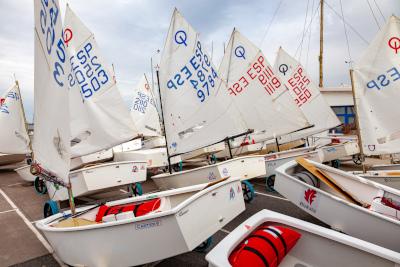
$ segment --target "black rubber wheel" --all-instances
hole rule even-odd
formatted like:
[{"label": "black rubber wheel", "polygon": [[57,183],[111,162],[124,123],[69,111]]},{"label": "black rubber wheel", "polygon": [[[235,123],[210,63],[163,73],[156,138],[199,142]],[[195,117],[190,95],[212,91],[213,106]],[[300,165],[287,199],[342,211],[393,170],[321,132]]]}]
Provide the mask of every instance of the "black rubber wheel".
[{"label": "black rubber wheel", "polygon": [[361,165],[362,163],[362,158],[360,154],[356,154],[352,156],[352,158],[353,162],[357,165]]},{"label": "black rubber wheel", "polygon": [[275,191],[274,186],[275,179],[276,175],[274,174],[269,176],[266,179],[266,188],[267,192],[273,192]]},{"label": "black rubber wheel", "polygon": [[337,168],[337,169],[340,168],[340,160],[332,160],[331,163],[332,167]]},{"label": "black rubber wheel", "polygon": [[209,237],[206,241],[202,242],[199,246],[194,249],[194,251],[202,253],[206,252],[206,251],[211,245],[213,241],[212,237]]},{"label": "black rubber wheel", "polygon": [[36,177],[34,181],[34,186],[35,190],[38,194],[43,195],[47,193],[47,188],[44,180],[39,177]]},{"label": "black rubber wheel", "polygon": [[140,183],[137,183],[129,185],[128,190],[132,195],[133,196],[141,196],[143,193],[143,189],[141,184]]},{"label": "black rubber wheel", "polygon": [[245,202],[249,203],[254,200],[255,194],[254,188],[250,182],[246,181],[243,181],[241,182],[243,195]]}]

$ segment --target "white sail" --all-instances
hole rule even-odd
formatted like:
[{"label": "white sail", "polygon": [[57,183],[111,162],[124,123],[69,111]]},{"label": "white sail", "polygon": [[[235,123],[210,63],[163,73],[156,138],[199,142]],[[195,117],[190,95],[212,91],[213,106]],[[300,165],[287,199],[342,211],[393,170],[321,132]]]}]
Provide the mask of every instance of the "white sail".
[{"label": "white sail", "polygon": [[68,81],[71,88],[70,100],[72,141],[71,146],[73,157],[87,154],[109,148],[129,140],[137,136],[138,132],[130,116],[128,108],[123,101],[113,76],[113,72],[109,69],[103,57],[100,52],[96,41],[93,34],[81,21],[67,4],[65,16],[64,38],[68,48],[70,56],[70,73],[68,77]]},{"label": "white sail", "polygon": [[[236,30],[234,29],[222,60],[219,71],[221,78],[227,85],[227,91],[236,107],[240,110],[241,115],[247,123],[248,127],[260,132],[264,140],[272,138],[304,128],[309,125],[303,113],[293,102],[286,87],[276,75],[261,50]],[[259,135],[256,139],[260,139]]]},{"label": "white sail", "polygon": [[17,84],[15,84],[0,97],[0,123],[1,127],[0,134],[0,153],[11,154],[23,154],[30,153],[29,142],[29,138],[26,129],[21,96],[20,91]]},{"label": "white sail", "polygon": [[143,135],[151,137],[154,136],[159,136],[162,134],[161,131],[160,121],[153,92],[145,75],[143,76],[134,90],[134,97],[130,113],[135,124],[138,128],[138,132]]},{"label": "white sail", "polygon": [[341,123],[331,108],[325,100],[316,84],[311,79],[307,72],[301,64],[287,53],[283,48],[279,48],[278,54],[274,66],[275,71],[284,82],[288,88],[294,102],[303,112],[310,123],[314,127],[300,131],[295,134],[298,138],[302,137],[306,137],[316,133],[319,133],[337,126]]},{"label": "white sail", "polygon": [[399,103],[400,95],[400,20],[397,16],[392,16],[370,44],[354,68],[354,86],[357,109],[357,114],[359,119],[361,138],[365,155],[377,155],[395,153],[400,153],[400,107]]},{"label": "white sail", "polygon": [[225,86],[221,81],[217,72],[205,50],[205,46],[199,41],[198,34],[175,8],[168,33],[160,64],[160,86],[162,98],[162,105],[168,146],[171,155],[187,152],[199,148],[218,142],[229,136],[234,136],[246,132],[248,128],[230,100]]},{"label": "white sail", "polygon": [[43,168],[51,172],[67,182],[70,165],[70,130],[69,123],[70,119],[69,115],[68,86],[66,75],[69,67],[69,63],[63,38],[61,14],[57,0],[49,1],[44,1],[34,0],[35,39],[34,100],[34,138],[33,145],[34,159]]}]

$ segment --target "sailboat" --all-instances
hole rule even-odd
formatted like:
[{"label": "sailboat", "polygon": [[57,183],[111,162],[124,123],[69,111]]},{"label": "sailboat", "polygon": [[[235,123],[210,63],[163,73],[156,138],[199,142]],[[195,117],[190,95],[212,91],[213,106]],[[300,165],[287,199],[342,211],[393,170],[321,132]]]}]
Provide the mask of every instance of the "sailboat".
[{"label": "sailboat", "polygon": [[[159,260],[192,250],[220,229],[245,209],[239,179],[222,180],[209,184],[200,185],[119,200],[102,204],[75,209],[70,172],[70,161],[71,155],[70,138],[72,125],[68,124],[70,103],[67,75],[62,75],[62,70],[66,70],[69,64],[62,33],[62,21],[60,17],[58,0],[46,2],[34,1],[35,35],[35,98],[35,128],[36,134],[33,145],[34,157],[32,171],[48,181],[67,187],[71,211],[56,214],[37,222],[36,225],[43,233],[62,261],[69,265],[92,266],[130,266],[143,264]],[[54,43],[45,41],[47,29],[56,37]],[[40,19],[46,15],[48,20]]]},{"label": "sailboat", "polygon": [[[388,20],[386,24],[380,31],[371,43],[351,72],[352,85],[358,128],[359,141],[362,149],[361,154],[368,156],[375,156],[388,154],[392,154],[400,152],[400,124],[396,122],[400,111],[395,107],[398,105],[396,100],[400,97],[398,92],[399,82],[399,69],[400,59],[395,48],[393,38],[400,35],[400,18],[393,15]],[[366,172],[364,165],[363,172],[353,172],[356,174],[369,179],[395,188],[400,190],[400,165],[395,165],[391,166],[377,166],[372,170]],[[386,170],[390,168],[393,170]]]},{"label": "sailboat", "polygon": [[304,211],[329,225],[334,229],[400,253],[400,246],[398,241],[400,237],[400,191],[391,188],[322,164],[299,158],[283,165],[276,170],[277,174],[274,189]]},{"label": "sailboat", "polygon": [[[305,69],[297,60],[292,57],[281,47],[279,49],[277,58],[274,67],[275,71],[280,74],[280,77],[285,81],[288,86],[292,96],[296,103],[302,110],[310,122],[314,127],[292,134],[291,139],[297,139],[307,137],[320,133],[338,126],[340,122],[329,105],[326,102],[319,89],[310,77]],[[342,143],[329,145],[319,148],[322,153],[322,162],[329,162],[348,156],[352,156],[359,153],[359,150],[357,142],[346,142]]]},{"label": "sailboat", "polygon": [[22,161],[25,159],[25,155],[31,153],[30,145],[30,141],[27,130],[25,116],[23,108],[21,95],[18,83],[16,80],[16,84],[9,88],[0,98],[0,125],[2,125],[0,133],[0,164],[1,168],[13,168],[14,164]]},{"label": "sailboat", "polygon": [[[236,29],[234,29],[232,33],[219,69],[220,76],[226,85],[229,95],[250,128],[254,129],[254,133],[251,134],[251,142],[239,142],[239,147],[231,151],[237,155],[241,155],[238,153],[249,153],[251,149],[255,148],[257,152],[262,153],[264,142],[269,140],[273,141],[281,136],[310,126],[302,111],[297,106],[291,98],[290,93],[268,62],[267,58],[263,55],[262,51]],[[259,149],[256,144],[262,144]],[[249,104],[251,100],[252,105]]]},{"label": "sailboat", "polygon": [[[161,96],[161,105],[169,157],[182,154],[228,140],[232,138],[245,135],[250,132],[249,127],[236,105],[230,97],[225,84],[221,79],[200,41],[197,33],[176,9],[171,22],[161,60],[159,75]],[[265,175],[265,166],[262,156],[245,156],[210,165],[174,173],[166,173],[150,177],[160,189],[175,188],[214,181],[221,177],[239,177],[243,180]],[[246,180],[244,186],[246,192],[251,189],[251,185]],[[253,191],[251,195],[250,200],[255,196]]]},{"label": "sailboat", "polygon": [[[100,53],[92,32],[87,28],[67,5],[65,16],[65,26],[60,43],[56,45],[57,56],[67,62],[63,68],[67,80],[55,80],[56,84],[68,87],[69,119],[63,120],[67,125],[70,121],[70,136],[68,146],[70,150],[70,157],[75,158],[83,156],[92,160],[103,160],[107,154],[104,150],[131,139],[135,137],[137,130],[116,86],[116,83],[107,67],[104,59]],[[75,197],[91,195],[115,187],[140,183],[146,180],[146,163],[142,161],[126,161],[122,162],[110,162],[86,165],[70,172],[67,184],[62,185],[49,179],[44,179],[46,186],[36,186],[42,194],[47,191],[51,199],[44,205],[44,214],[47,216],[58,212],[58,206],[62,206],[64,201],[68,200],[71,193]],[[35,127],[35,139],[42,140],[40,123],[43,115],[40,111],[35,119],[39,121],[38,131]],[[75,168],[73,160],[68,163],[69,168]],[[35,105],[35,117],[40,104],[40,99],[39,104]],[[38,73],[35,78],[40,81],[42,75]],[[43,68],[40,64],[36,64],[37,69]],[[35,152],[34,159],[40,163]],[[36,177],[37,166],[33,166]],[[42,85],[35,83],[35,88]],[[77,164],[85,162],[81,159]],[[53,6],[53,13],[56,6]]]},{"label": "sailboat", "polygon": [[[317,86],[312,80],[303,66],[297,60],[292,57],[280,46],[274,66],[275,71],[288,87],[292,98],[296,104],[304,113],[307,118],[313,126],[313,127],[296,132],[282,137],[282,138],[290,141],[303,138],[307,138],[315,134],[320,133],[337,126],[340,124],[339,120],[325,100]],[[268,190],[273,190],[273,186],[275,177],[275,169],[280,166],[300,156],[307,158],[316,162],[329,162],[348,156],[360,153],[357,142],[347,142],[338,144],[318,147],[312,145],[305,148],[294,149],[272,154],[266,156],[267,172],[267,177],[266,184]]]},{"label": "sailboat", "polygon": [[[322,266],[326,267],[347,266],[371,267],[380,266],[390,266],[394,267],[400,265],[400,254],[369,242],[323,227],[292,217],[268,210],[262,210],[249,218],[231,232],[206,255],[206,259],[211,267],[246,266],[280,266],[284,267],[301,266]],[[281,245],[280,239],[284,241],[286,246]]]},{"label": "sailboat", "polygon": [[[165,140],[162,136],[159,114],[156,107],[156,103],[146,75],[143,75],[134,91],[134,98],[130,113],[134,122],[138,129],[138,131],[143,137],[139,139],[136,139],[120,145],[113,148],[114,157],[114,161],[142,160],[146,161],[148,170],[157,171],[153,169],[164,168],[168,166],[167,152],[165,146]],[[179,163],[181,159],[178,157],[174,157],[171,164],[175,164]],[[142,141],[150,139],[147,143],[147,148],[142,148]],[[164,141],[163,143],[158,144],[159,140]],[[155,138],[157,139],[155,141],[151,140]]]}]

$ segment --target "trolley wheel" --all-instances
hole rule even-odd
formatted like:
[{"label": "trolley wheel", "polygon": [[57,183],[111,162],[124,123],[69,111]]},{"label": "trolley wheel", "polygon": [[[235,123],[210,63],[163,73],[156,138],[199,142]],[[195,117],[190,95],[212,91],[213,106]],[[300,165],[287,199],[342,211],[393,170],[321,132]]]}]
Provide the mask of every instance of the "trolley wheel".
[{"label": "trolley wheel", "polygon": [[337,170],[340,166],[340,162],[341,164],[340,160],[336,159],[338,160],[332,160],[331,163],[332,167],[337,168]]},{"label": "trolley wheel", "polygon": [[34,181],[34,186],[35,190],[39,195],[43,195],[47,193],[47,188],[44,180],[39,177],[36,177]]},{"label": "trolley wheel", "polygon": [[356,154],[352,156],[352,158],[353,162],[357,165],[361,165],[362,163],[362,158],[360,154]]},{"label": "trolley wheel", "polygon": [[254,187],[253,186],[250,182],[246,181],[242,181],[241,183],[242,187],[242,190],[245,202],[249,203],[254,199],[255,195]]},{"label": "trolley wheel", "polygon": [[266,188],[267,192],[273,192],[275,191],[274,186],[275,179],[276,175],[274,174],[269,176],[266,179]]},{"label": "trolley wheel", "polygon": [[44,205],[44,210],[43,208],[44,214],[44,218],[46,218],[58,213],[59,211],[58,206],[56,202],[52,200],[48,200]]},{"label": "trolley wheel", "polygon": [[206,251],[211,245],[213,241],[213,239],[214,238],[210,237],[208,239],[203,242],[197,247],[194,250],[194,251],[203,253],[206,252]]},{"label": "trolley wheel", "polygon": [[172,166],[174,171],[177,172],[179,172],[183,170],[183,163],[181,160],[179,163],[175,164]]},{"label": "trolley wheel", "polygon": [[141,184],[140,183],[137,183],[129,185],[128,190],[130,193],[131,191],[132,196],[141,196],[143,193],[143,189]]},{"label": "trolley wheel", "polygon": [[216,158],[215,154],[212,154],[209,159],[209,165],[216,164],[217,162],[217,156]]}]

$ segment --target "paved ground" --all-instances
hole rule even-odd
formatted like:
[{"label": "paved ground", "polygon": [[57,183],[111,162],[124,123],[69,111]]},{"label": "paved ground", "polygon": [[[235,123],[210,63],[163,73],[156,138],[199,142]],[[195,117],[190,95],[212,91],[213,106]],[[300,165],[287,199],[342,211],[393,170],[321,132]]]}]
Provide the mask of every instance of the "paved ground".
[{"label": "paved ground", "polygon": [[[51,249],[41,235],[33,225],[34,221],[42,218],[42,211],[43,203],[47,200],[47,196],[40,196],[36,194],[32,186],[22,181],[15,172],[0,171],[0,266],[60,266],[51,253]],[[221,240],[231,231],[246,219],[262,209],[268,209],[279,212],[321,225],[325,225],[299,209],[293,204],[283,198],[277,193],[266,192],[263,179],[257,180],[252,180],[257,194],[255,200],[251,203],[246,205],[246,210],[231,222],[213,236],[213,246]],[[205,259],[205,253],[190,252],[152,264],[152,266],[162,267],[165,266],[207,266]],[[144,184],[144,192],[154,191],[155,187],[150,180]],[[343,164],[342,169],[354,169],[353,165]],[[117,194],[123,194],[120,190]]]}]

